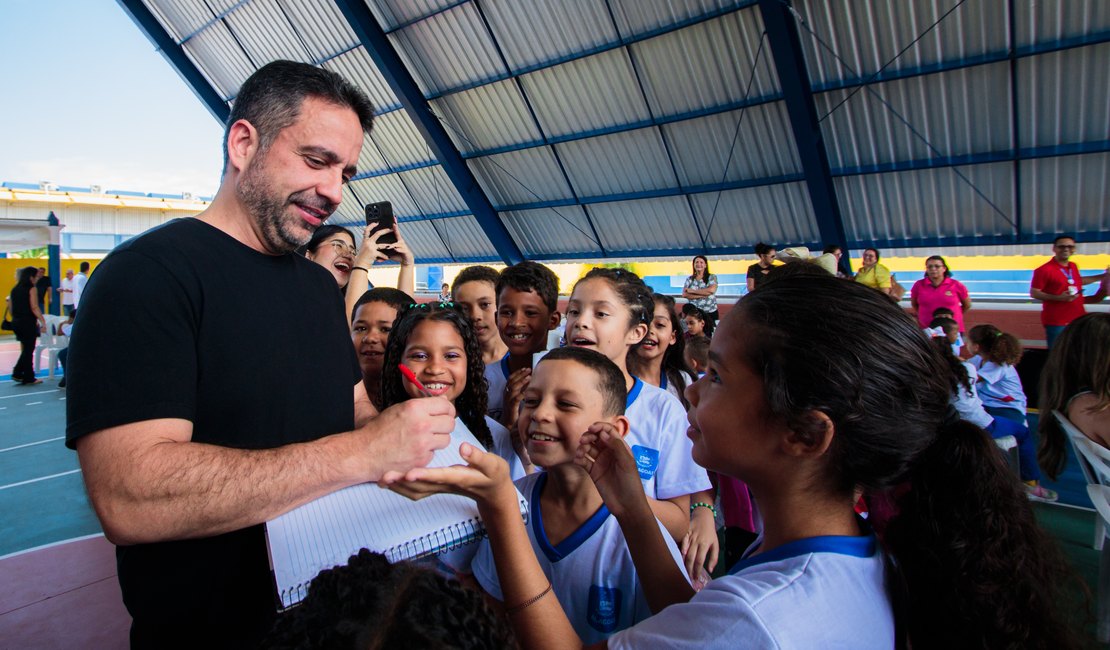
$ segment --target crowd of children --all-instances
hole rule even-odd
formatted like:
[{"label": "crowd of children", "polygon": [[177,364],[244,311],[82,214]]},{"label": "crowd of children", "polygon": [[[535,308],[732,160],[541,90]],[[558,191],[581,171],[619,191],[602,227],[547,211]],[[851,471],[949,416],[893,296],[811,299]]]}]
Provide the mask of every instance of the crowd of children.
[{"label": "crowd of children", "polygon": [[[475,498],[490,537],[440,566],[487,595],[494,609],[475,606],[472,617],[510,623],[521,647],[576,647],[578,643],[619,646],[714,647],[727,639],[750,645],[883,647],[917,645],[1078,645],[1058,607],[1063,563],[1032,517],[1027,498],[1052,501],[1056,495],[1040,485],[1033,439],[1025,422],[1025,398],[1014,367],[1022,352],[1015,338],[988,325],[971,328],[964,360],[962,335],[952,318],[936,312],[923,336],[914,320],[881,294],[800,265],[777,273],[735,306],[714,335],[714,319],[687,302],[679,312],[672,298],[652,292],[637,275],[624,269],[593,268],[572,287],[563,321],[558,302],[558,278],[542,264],[523,262],[500,271],[476,265],[459,273],[450,289],[455,301],[418,304],[404,292],[376,287],[353,303],[352,336],[370,397],[378,409],[428,394],[446,396],[485,449],[462,448],[469,465],[388,475],[382,484],[414,498],[451,491]],[[1019,445],[1024,491],[989,439],[1014,436]],[[314,599],[334,599],[334,586],[312,587],[305,610],[321,616]],[[522,526],[513,485],[529,502],[530,519]],[[857,515],[860,496],[877,506],[868,522]],[[404,378],[399,366],[411,369],[421,386]],[[709,579],[719,562],[729,573]]]}]

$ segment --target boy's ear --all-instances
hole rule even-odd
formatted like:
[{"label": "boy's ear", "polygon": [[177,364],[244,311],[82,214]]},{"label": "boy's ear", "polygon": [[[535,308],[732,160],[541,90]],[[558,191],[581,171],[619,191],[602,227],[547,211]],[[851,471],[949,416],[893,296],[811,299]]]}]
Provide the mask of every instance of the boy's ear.
[{"label": "boy's ear", "polygon": [[260,141],[258,131],[251,123],[244,119],[240,119],[229,127],[227,139],[228,159],[230,166],[240,172],[245,170],[257,151]]},{"label": "boy's ear", "polygon": [[562,315],[557,309],[550,314],[548,332],[556,329],[560,323]]},{"label": "boy's ear", "polygon": [[630,422],[626,416],[621,415],[615,417],[612,422],[613,425],[617,433],[622,439],[626,437],[630,430]]},{"label": "boy's ear", "polygon": [[796,457],[817,457],[822,455],[827,451],[835,436],[835,426],[828,414],[815,409],[807,412],[808,424],[805,430],[801,432],[786,428],[782,443],[782,448],[788,455]]}]

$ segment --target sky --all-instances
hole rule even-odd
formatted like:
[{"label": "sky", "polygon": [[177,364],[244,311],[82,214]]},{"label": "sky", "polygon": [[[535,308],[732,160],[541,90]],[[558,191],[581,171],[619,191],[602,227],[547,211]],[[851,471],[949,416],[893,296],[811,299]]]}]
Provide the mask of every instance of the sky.
[{"label": "sky", "polygon": [[62,185],[163,193],[187,192],[210,197],[218,188],[222,159],[222,127],[116,1],[108,0],[0,0],[0,61],[4,61],[0,105],[0,181],[35,183],[47,181]]}]

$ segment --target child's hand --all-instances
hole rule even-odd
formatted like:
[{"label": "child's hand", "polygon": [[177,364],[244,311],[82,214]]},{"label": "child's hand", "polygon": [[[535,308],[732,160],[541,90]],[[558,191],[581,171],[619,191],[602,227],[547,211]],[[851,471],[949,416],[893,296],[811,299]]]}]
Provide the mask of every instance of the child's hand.
[{"label": "child's hand", "polygon": [[597,487],[607,506],[614,515],[619,516],[624,513],[624,507],[629,501],[628,496],[636,494],[644,495],[644,489],[639,474],[636,462],[628,446],[612,424],[605,422],[598,422],[590,426],[580,440],[575,456],[574,462],[586,470]]},{"label": "child's hand", "polygon": [[681,549],[688,575],[695,584],[708,582],[709,575],[716,567],[719,554],[719,541],[716,531],[716,525],[712,511],[707,508],[697,507],[691,515],[690,529],[682,540]]},{"label": "child's hand", "polygon": [[495,454],[484,452],[464,442],[460,448],[460,454],[469,464],[437,468],[415,468],[404,474],[394,471],[387,472],[377,484],[382,487],[392,490],[416,501],[432,494],[447,493],[457,494],[471,498],[480,503],[493,503],[508,490],[514,493],[507,463]]},{"label": "child's hand", "polygon": [[520,405],[523,398],[523,393],[529,383],[532,370],[528,368],[521,368],[511,374],[507,380],[503,395],[503,407],[502,424],[512,431],[516,430],[514,426],[518,418]]}]

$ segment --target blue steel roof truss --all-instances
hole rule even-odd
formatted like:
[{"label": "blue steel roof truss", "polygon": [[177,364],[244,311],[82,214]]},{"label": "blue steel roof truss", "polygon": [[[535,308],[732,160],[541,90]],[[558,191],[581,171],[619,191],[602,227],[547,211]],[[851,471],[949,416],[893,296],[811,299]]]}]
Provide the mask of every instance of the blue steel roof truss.
[{"label": "blue steel roof truss", "polygon": [[363,0],[334,0],[342,13],[398,98],[427,144],[431,149],[499,255],[505,263],[511,264],[524,260],[524,255],[501,220],[442,126],[430,109],[428,102]]}]

